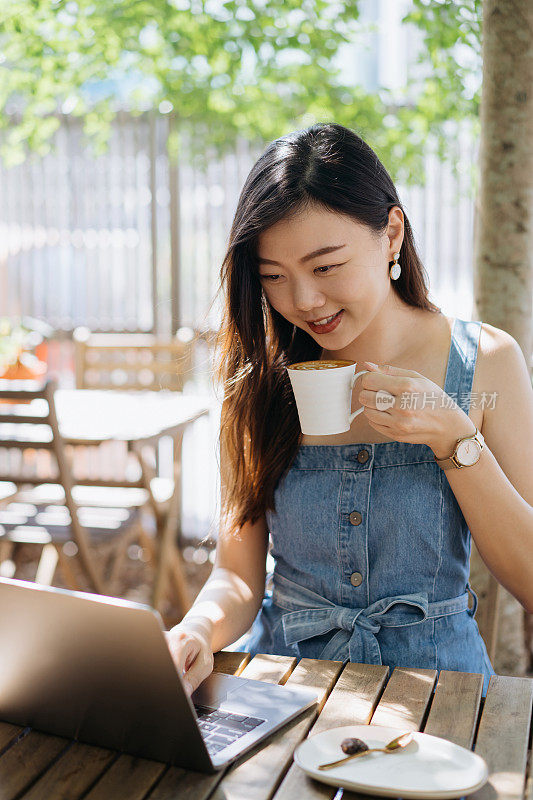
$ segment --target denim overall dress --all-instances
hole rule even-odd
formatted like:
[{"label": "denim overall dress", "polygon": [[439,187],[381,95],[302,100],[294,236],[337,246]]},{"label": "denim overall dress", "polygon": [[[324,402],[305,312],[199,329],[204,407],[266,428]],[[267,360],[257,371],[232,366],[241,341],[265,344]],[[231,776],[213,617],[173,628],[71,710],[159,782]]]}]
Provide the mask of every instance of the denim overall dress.
[{"label": "denim overall dress", "polygon": [[[263,653],[388,665],[391,671],[396,666],[466,671],[484,674],[483,696],[494,672],[475,619],[478,598],[468,583],[471,534],[446,477],[426,444],[391,442],[336,445],[301,445],[290,468],[275,489],[275,512],[267,511],[266,518],[272,542],[273,572],[269,575],[264,600],[249,634],[231,649]],[[467,414],[469,410],[481,322],[454,320],[444,389]],[[472,608],[468,607],[469,591],[472,596]]]}]

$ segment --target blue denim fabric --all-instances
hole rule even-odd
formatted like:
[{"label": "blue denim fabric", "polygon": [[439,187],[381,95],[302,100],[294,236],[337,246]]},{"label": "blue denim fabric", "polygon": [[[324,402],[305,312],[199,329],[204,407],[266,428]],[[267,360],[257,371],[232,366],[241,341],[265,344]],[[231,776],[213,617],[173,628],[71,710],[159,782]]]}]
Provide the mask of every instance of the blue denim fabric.
[{"label": "blue denim fabric", "polygon": [[[275,512],[266,512],[275,566],[265,598],[248,637],[238,642],[238,649],[256,652],[389,665],[454,670],[484,674],[483,695],[494,672],[475,619],[477,597],[468,583],[471,533],[447,480],[427,445],[393,442],[338,445],[301,445],[292,466],[275,489]],[[468,415],[481,323],[455,319],[444,387]],[[355,571],[363,577],[359,586],[352,585],[350,578]],[[359,525],[349,521],[353,510],[361,514]],[[468,609],[468,591],[473,597],[472,609]]]}]

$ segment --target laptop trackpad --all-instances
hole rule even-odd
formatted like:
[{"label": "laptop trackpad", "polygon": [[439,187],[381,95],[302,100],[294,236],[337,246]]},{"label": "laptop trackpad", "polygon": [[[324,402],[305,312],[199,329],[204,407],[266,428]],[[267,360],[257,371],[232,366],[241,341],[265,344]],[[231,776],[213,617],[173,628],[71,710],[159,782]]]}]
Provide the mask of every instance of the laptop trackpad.
[{"label": "laptop trackpad", "polygon": [[237,678],[239,677],[215,673],[211,673],[194,692],[191,698],[194,705],[204,705],[208,707],[216,707],[227,697],[229,693],[247,683],[246,679]]}]

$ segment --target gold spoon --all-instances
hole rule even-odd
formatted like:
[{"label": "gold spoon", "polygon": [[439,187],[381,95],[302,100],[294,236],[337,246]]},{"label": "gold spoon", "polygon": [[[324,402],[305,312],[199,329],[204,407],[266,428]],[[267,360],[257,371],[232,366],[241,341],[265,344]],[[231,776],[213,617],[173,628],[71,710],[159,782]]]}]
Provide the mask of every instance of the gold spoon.
[{"label": "gold spoon", "polygon": [[397,751],[403,748],[411,742],[413,738],[413,732],[408,732],[403,734],[402,734],[391,741],[382,748],[373,748],[350,755],[344,757],[336,761],[324,764],[318,766],[318,769],[323,770],[329,769],[344,763],[347,761],[363,756],[373,752],[384,752],[388,753]]}]

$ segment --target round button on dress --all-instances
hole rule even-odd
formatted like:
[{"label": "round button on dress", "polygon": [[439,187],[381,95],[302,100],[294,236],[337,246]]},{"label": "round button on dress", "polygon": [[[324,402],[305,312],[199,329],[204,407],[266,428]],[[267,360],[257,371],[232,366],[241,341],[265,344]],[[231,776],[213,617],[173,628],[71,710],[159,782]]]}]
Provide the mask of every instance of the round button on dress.
[{"label": "round button on dress", "polygon": [[369,453],[366,449],[361,449],[358,453],[357,455],[357,459],[359,463],[366,463],[369,457]]},{"label": "round button on dress", "polygon": [[352,511],[354,512],[351,512],[349,517],[350,519],[350,523],[353,525],[359,525],[362,521],[362,517],[361,513],[357,511]]},{"label": "round button on dress", "polygon": [[351,574],[350,578],[350,582],[352,586],[356,587],[360,586],[363,580],[363,575],[359,572],[355,572]]}]

